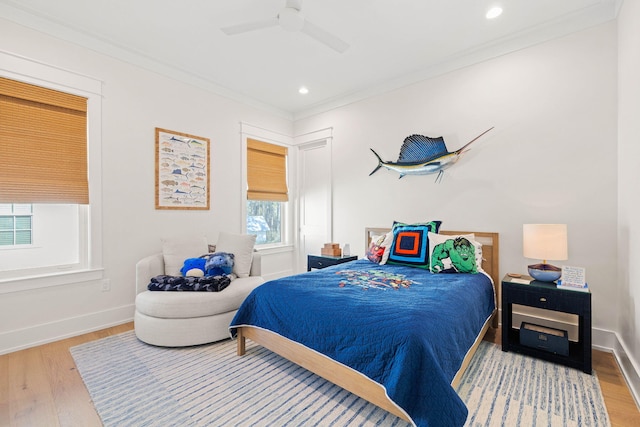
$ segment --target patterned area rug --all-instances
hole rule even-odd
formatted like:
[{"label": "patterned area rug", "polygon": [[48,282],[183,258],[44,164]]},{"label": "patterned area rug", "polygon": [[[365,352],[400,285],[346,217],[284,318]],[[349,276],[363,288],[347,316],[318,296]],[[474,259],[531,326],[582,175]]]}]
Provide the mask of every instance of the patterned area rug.
[{"label": "patterned area rug", "polygon": [[[247,355],[238,358],[235,342],[229,340],[210,345],[173,349],[150,346],[139,341],[132,331],[74,347],[71,352],[104,426],[317,426],[407,426],[406,422],[307,371],[271,352],[247,340]],[[498,346],[482,342],[457,391],[469,408],[468,426],[608,426],[609,422],[597,378],[578,371],[511,353],[503,353]]]},{"label": "patterned area rug", "polygon": [[596,374],[588,375],[581,371],[517,354],[502,352],[499,346],[483,342],[476,353],[457,390],[469,409],[467,426],[609,426],[610,423]]}]

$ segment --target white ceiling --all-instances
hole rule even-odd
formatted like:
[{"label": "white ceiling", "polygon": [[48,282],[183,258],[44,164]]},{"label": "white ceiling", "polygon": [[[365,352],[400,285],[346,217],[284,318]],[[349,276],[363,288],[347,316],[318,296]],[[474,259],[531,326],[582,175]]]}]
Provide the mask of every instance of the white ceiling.
[{"label": "white ceiling", "polygon": [[[292,32],[276,27],[230,36],[225,35],[220,28],[250,21],[274,17],[285,6],[285,0],[0,0],[0,16],[112,56],[294,119],[303,117],[512,51],[602,23],[615,18],[621,0],[303,0],[302,10],[306,18],[348,43],[350,47],[342,55],[300,32]],[[484,18],[487,9],[498,4],[505,10],[499,18],[490,21]],[[299,95],[298,88],[303,85],[309,88],[308,95]]]}]

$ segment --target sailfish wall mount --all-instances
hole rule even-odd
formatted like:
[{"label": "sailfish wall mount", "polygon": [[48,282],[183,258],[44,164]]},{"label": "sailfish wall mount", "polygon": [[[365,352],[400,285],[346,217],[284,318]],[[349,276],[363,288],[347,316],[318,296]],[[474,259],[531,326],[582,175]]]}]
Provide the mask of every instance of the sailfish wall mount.
[{"label": "sailfish wall mount", "polygon": [[416,134],[406,137],[401,148],[397,162],[385,162],[372,148],[371,150],[378,160],[378,166],[368,175],[370,176],[382,167],[398,172],[401,178],[406,175],[422,175],[438,173],[435,182],[437,183],[441,181],[444,170],[456,163],[465,152],[469,150],[469,146],[492,129],[491,127],[457,150],[449,152],[444,141],[443,137],[434,138]]}]

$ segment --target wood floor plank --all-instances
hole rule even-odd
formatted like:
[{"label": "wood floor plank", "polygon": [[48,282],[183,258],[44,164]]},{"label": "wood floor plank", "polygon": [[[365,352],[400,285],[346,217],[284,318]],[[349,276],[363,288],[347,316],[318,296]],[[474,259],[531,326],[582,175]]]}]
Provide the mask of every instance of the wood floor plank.
[{"label": "wood floor plank", "polygon": [[[595,350],[593,352],[593,366],[597,374],[609,416],[613,427],[634,426],[640,425],[640,411],[638,411],[634,400],[613,354]],[[635,412],[630,408],[636,408]]]},{"label": "wood floor plank", "polygon": [[85,340],[77,339],[70,339],[46,346],[43,350],[43,359],[47,369],[48,377],[54,397],[58,420],[61,426],[82,426],[89,427],[102,425],[100,418],[97,414],[73,359],[69,351],[70,347],[81,344]]},{"label": "wood floor plank", "polygon": [[[133,322],[90,333],[45,345],[0,356],[0,426],[22,427],[31,426],[100,426],[101,423],[69,351],[71,347],[128,331],[133,329]],[[640,413],[612,353],[593,350],[593,365],[598,377],[609,416],[613,427],[640,425]],[[485,337],[487,341],[500,345],[501,332],[499,328],[489,330]]]},{"label": "wood floor plank", "polygon": [[10,396],[8,374],[8,357],[0,357],[0,426],[8,426],[10,423],[10,415],[9,402]]},{"label": "wood floor plank", "polygon": [[47,373],[47,369],[43,362],[41,352],[44,347],[40,346],[9,354],[8,359],[9,395],[10,426],[59,426],[57,419],[55,404]]}]

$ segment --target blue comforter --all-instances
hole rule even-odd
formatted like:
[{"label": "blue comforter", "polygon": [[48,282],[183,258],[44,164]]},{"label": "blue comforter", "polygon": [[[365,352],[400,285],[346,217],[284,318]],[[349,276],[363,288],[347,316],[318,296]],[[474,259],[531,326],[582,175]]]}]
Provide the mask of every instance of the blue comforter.
[{"label": "blue comforter", "polygon": [[408,414],[417,426],[463,426],[467,416],[467,408],[450,384],[459,369],[466,354],[495,308],[495,300],[491,280],[485,274],[434,274],[421,269],[401,266],[379,265],[364,259],[268,282],[258,287],[247,297],[230,325],[233,334],[236,327],[248,325],[267,329],[317,351],[363,374],[384,386],[389,397]]}]

